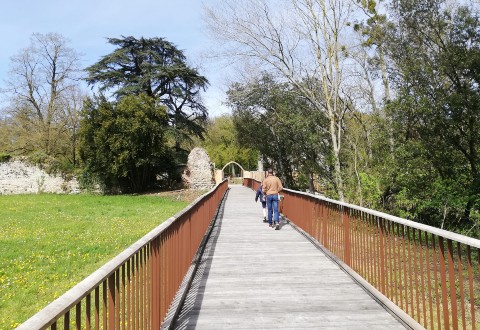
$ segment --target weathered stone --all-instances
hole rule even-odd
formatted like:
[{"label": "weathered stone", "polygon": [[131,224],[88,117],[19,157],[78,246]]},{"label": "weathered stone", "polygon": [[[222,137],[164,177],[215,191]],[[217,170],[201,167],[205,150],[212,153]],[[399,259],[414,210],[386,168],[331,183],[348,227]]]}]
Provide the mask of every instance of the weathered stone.
[{"label": "weathered stone", "polygon": [[64,180],[61,176],[50,175],[43,170],[35,166],[30,165],[19,160],[14,160],[12,161],[0,163],[0,195],[13,194],[20,194],[39,193],[43,192],[48,193],[75,193],[79,192],[79,185],[76,179],[73,179],[69,181]]},{"label": "weathered stone", "polygon": [[202,148],[196,147],[190,153],[188,157],[187,168],[187,172],[184,176],[184,182],[192,189],[209,189],[213,187],[214,183],[211,164],[210,159],[206,151]]}]

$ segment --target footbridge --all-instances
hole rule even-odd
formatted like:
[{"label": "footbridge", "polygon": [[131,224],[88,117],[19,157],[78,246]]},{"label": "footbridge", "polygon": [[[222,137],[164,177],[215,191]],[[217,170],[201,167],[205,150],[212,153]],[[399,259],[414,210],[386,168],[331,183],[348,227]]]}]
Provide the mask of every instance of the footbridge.
[{"label": "footbridge", "polygon": [[260,205],[254,202],[254,193],[260,182],[245,178],[242,185],[230,185],[225,181],[158,227],[23,324],[18,329],[307,329],[480,329],[480,241],[371,210],[317,196],[285,189],[285,198],[280,204],[282,218],[280,230],[274,230],[263,223]]}]

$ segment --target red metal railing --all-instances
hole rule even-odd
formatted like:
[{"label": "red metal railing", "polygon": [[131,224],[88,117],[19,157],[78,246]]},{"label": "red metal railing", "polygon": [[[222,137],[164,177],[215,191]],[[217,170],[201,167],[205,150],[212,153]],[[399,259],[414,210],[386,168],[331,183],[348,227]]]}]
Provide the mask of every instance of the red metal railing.
[{"label": "red metal railing", "polygon": [[220,185],[198,199],[176,215],[163,223],[127,249],[21,325],[18,329],[57,329],[63,324],[63,329],[159,329],[171,303],[187,271],[209,225],[228,187],[227,181],[223,181]]},{"label": "red metal railing", "polygon": [[[282,212],[285,216],[315,239],[327,249],[425,328],[434,329],[480,329],[480,240],[471,238],[379,212],[322,197],[285,189],[283,193],[285,197],[281,204]],[[244,179],[244,185],[256,190],[260,183],[250,179]]]}]

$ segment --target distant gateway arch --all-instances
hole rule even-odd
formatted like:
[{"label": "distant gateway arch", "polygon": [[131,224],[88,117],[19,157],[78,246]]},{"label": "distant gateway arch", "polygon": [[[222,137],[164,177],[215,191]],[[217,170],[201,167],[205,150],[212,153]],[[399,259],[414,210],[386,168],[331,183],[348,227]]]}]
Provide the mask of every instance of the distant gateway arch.
[{"label": "distant gateway arch", "polygon": [[[234,164],[238,165],[241,168],[242,172],[245,172],[244,168],[238,163],[234,161],[231,161],[227,163],[222,169],[222,174],[224,170],[228,165],[229,165],[233,163]],[[243,176],[243,173],[242,174]]]}]

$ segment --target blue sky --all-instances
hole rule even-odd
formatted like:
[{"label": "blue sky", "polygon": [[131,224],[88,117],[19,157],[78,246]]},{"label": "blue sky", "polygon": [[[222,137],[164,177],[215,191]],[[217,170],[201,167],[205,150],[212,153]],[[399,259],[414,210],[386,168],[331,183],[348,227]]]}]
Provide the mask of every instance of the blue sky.
[{"label": "blue sky", "polygon": [[132,36],[137,37],[163,37],[184,51],[190,64],[199,68],[201,73],[209,79],[211,85],[204,95],[204,99],[211,115],[215,116],[228,111],[222,104],[225,88],[221,82],[221,73],[214,63],[205,61],[201,55],[208,52],[209,41],[204,30],[201,17],[202,3],[207,3],[211,0],[136,0],[132,1],[120,0],[9,0],[3,2],[0,12],[0,36],[2,45],[0,49],[0,85],[2,85],[8,71],[10,57],[29,45],[32,33],[58,33],[70,40],[69,46],[83,54],[82,65],[85,67],[94,63],[114,49],[105,39],[108,37]]}]

